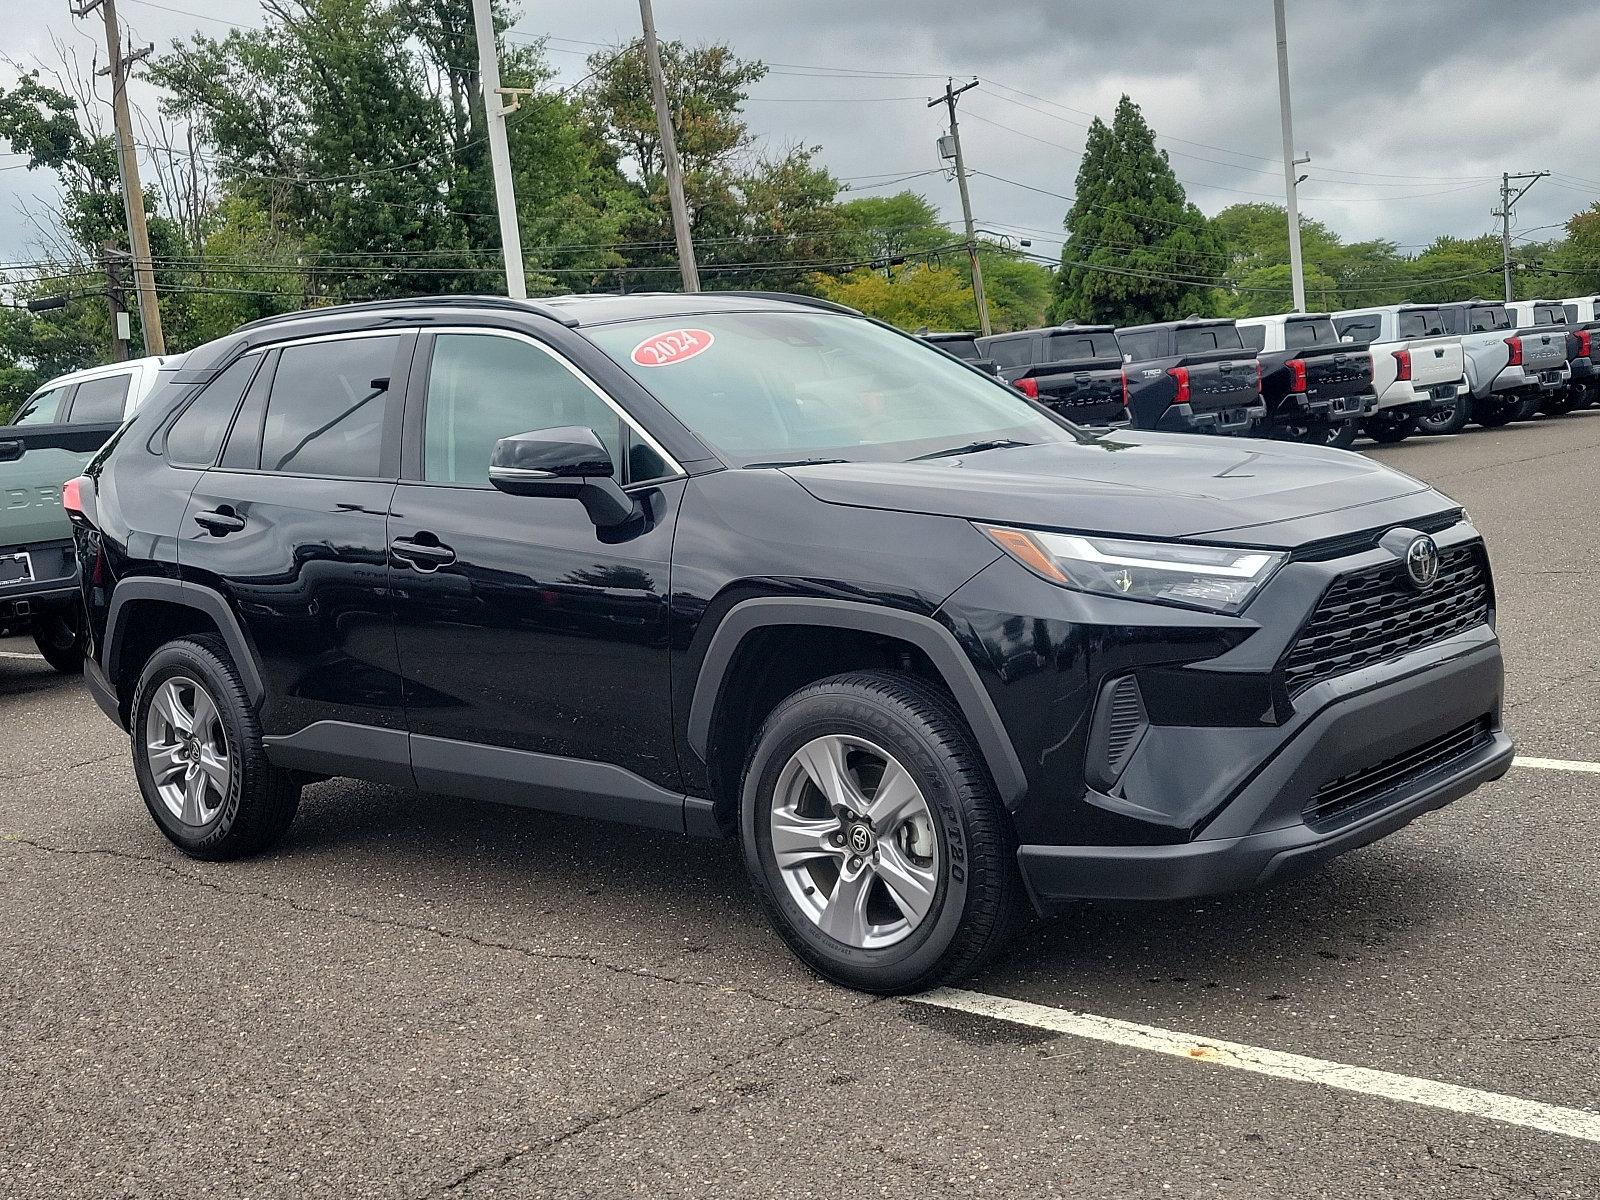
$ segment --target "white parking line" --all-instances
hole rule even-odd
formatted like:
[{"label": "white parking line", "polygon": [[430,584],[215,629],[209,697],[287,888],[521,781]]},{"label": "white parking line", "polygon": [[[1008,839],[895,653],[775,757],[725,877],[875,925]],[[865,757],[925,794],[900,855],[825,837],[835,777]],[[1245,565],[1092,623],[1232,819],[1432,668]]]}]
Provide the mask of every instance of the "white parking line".
[{"label": "white parking line", "polygon": [[1451,1111],[1594,1142],[1600,1142],[1600,1113],[1556,1106],[1481,1090],[1276,1051],[960,989],[942,988],[907,998],[913,1002],[1231,1068]]},{"label": "white parking line", "polygon": [[33,661],[43,661],[41,655],[16,652],[0,651],[0,658],[4,658],[19,659]]},{"label": "white parking line", "polygon": [[1513,766],[1552,770],[1558,770],[1600,774],[1600,763],[1581,761],[1518,756],[1513,759]]}]

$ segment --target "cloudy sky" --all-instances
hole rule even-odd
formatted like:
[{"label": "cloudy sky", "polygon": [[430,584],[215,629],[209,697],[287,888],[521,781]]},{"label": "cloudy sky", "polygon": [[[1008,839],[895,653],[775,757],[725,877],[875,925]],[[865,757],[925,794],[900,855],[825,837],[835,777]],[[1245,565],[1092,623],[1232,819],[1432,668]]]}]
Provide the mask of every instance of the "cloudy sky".
[{"label": "cloudy sky", "polygon": [[[961,101],[963,136],[979,225],[1034,238],[1035,249],[1054,253],[1090,114],[1108,114],[1124,91],[1141,104],[1193,200],[1209,214],[1240,200],[1282,201],[1272,0],[654,0],[662,37],[723,41],[773,67],[746,107],[753,130],[775,145],[798,141],[822,146],[822,161],[862,195],[915,187],[952,216],[959,211],[955,184],[937,173],[883,186],[879,181],[936,169],[941,114],[924,106],[947,74],[984,81]],[[1301,208],[1351,239],[1385,237],[1413,250],[1440,233],[1470,236],[1492,228],[1500,171],[1551,170],[1516,210],[1519,234],[1537,238],[1600,195],[1600,76],[1590,62],[1600,39],[1600,7],[1553,0],[1289,0],[1289,42],[1297,146],[1312,155]],[[638,31],[637,0],[523,0],[516,36],[547,35],[548,58],[567,82],[582,76],[586,54]],[[19,61],[54,60],[53,36],[85,56],[103,45],[100,21],[73,21],[66,0],[1,0],[0,51]],[[165,43],[199,30],[216,36],[259,21],[257,0],[119,0],[120,14],[141,42]],[[54,184],[0,152],[0,261],[27,258],[37,243],[22,212],[51,196]]]}]

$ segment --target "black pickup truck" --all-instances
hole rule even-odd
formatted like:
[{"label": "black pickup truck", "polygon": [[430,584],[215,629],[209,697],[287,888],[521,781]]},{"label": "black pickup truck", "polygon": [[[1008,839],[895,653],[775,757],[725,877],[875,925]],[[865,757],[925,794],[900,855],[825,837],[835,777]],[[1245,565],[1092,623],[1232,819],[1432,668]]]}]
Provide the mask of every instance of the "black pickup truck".
[{"label": "black pickup truck", "polygon": [[1246,434],[1266,416],[1258,364],[1254,352],[1245,347],[1234,320],[1193,318],[1117,329],[1116,334],[1127,382],[1129,418],[1135,428],[1181,432]]},{"label": "black pickup truck", "polygon": [[1273,438],[1346,448],[1354,442],[1360,420],[1377,405],[1373,365],[1367,346],[1342,344],[1330,314],[1296,313],[1241,319],[1237,324],[1245,346],[1256,351],[1262,378],[1262,395],[1268,411],[1260,433]]},{"label": "black pickup truck", "polygon": [[979,355],[992,361],[999,377],[1071,421],[1092,425],[1124,424],[1127,420],[1127,392],[1120,348],[1112,325],[1070,325],[1005,333],[977,339]]},{"label": "black pickup truck", "polygon": [[992,374],[996,373],[993,362],[979,348],[980,335],[974,331],[930,331],[924,328],[917,331],[916,336],[961,360]]}]

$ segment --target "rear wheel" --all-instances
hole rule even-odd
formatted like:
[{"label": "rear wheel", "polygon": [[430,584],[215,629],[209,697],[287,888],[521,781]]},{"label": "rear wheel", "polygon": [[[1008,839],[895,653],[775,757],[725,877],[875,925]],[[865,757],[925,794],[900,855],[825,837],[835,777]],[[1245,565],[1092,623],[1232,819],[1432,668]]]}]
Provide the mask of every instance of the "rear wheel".
[{"label": "rear wheel", "polygon": [[1472,412],[1472,400],[1470,394],[1462,394],[1457,396],[1451,408],[1443,410],[1433,410],[1421,417],[1417,418],[1417,432],[1428,435],[1438,436],[1453,434],[1464,428],[1470,420]]},{"label": "rear wheel", "polygon": [[1538,413],[1543,400],[1541,393],[1533,391],[1519,399],[1512,419],[1521,421],[1530,419]]},{"label": "rear wheel", "polygon": [[1550,395],[1543,400],[1540,407],[1541,411],[1550,416],[1560,416],[1568,413],[1578,406],[1580,396],[1568,389]]},{"label": "rear wheel", "polygon": [[38,651],[51,667],[62,674],[78,674],[83,670],[84,656],[83,623],[81,610],[76,604],[69,608],[44,613],[35,618],[32,627],[32,635]]},{"label": "rear wheel", "polygon": [[1415,432],[1418,420],[1414,417],[1393,417],[1380,414],[1369,418],[1363,424],[1363,430],[1367,436],[1380,443],[1389,444],[1399,443]]},{"label": "rear wheel", "polygon": [[1270,439],[1291,441],[1304,444],[1337,448],[1348,448],[1354,443],[1358,430],[1358,421],[1352,418],[1336,423],[1307,421],[1274,423],[1269,429],[1267,435]]},{"label": "rear wheel", "polygon": [[301,788],[299,779],[266,761],[257,717],[236,669],[219,638],[203,635],[171,642],[157,650],[145,666],[135,690],[130,723],[135,774],[148,809],[163,833],[185,853],[200,859],[231,859],[260,851],[281,837],[296,814]]},{"label": "rear wheel", "polygon": [[1473,419],[1483,428],[1501,428],[1515,419],[1520,405],[1516,400],[1509,401],[1497,399],[1491,399],[1477,403],[1474,407]]},{"label": "rear wheel", "polygon": [[1017,896],[1010,826],[969,732],[948,696],[912,675],[874,671],[836,676],[805,688],[781,703],[765,722],[747,766],[741,800],[741,834],[746,866],[768,916],[793,952],[817,973],[845,986],[886,994],[916,991],[975,972],[1001,946]]}]

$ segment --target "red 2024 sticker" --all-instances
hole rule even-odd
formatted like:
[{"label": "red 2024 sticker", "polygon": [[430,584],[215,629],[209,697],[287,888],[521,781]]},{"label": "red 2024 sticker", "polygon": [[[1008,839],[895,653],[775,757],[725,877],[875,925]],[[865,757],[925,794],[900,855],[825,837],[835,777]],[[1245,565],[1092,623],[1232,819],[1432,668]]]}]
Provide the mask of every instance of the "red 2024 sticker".
[{"label": "red 2024 sticker", "polygon": [[638,344],[631,353],[631,362],[642,367],[657,367],[671,365],[687,360],[703,352],[713,344],[714,338],[710,332],[699,329],[688,328],[668,331],[653,336]]}]

